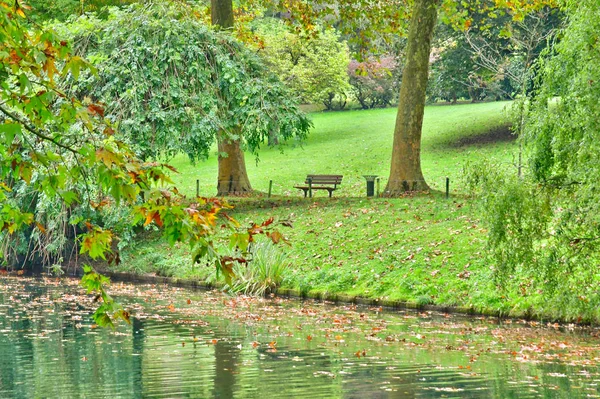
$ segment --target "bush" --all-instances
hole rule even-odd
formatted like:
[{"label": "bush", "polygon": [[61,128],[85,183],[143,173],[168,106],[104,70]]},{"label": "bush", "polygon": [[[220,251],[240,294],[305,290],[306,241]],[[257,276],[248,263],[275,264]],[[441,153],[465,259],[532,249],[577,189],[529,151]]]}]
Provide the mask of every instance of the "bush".
[{"label": "bush", "polygon": [[288,254],[268,240],[251,244],[249,260],[246,264],[239,263],[235,263],[233,271],[235,275],[227,288],[230,292],[261,296],[269,294],[279,287],[290,264]]},{"label": "bush", "polygon": [[350,60],[348,47],[333,30],[323,30],[315,37],[306,38],[290,32],[281,22],[265,20],[257,29],[260,36],[263,40],[259,52],[276,75],[305,103],[322,104],[329,110],[345,108],[351,88],[349,84],[347,71]]}]

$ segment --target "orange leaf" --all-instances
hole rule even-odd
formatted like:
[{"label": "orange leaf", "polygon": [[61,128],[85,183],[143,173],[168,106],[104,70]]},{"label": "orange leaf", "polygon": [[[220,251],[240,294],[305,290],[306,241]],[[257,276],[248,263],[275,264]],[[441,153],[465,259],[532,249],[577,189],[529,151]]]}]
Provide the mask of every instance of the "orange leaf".
[{"label": "orange leaf", "polygon": [[150,224],[152,222],[153,218],[153,213],[147,213],[146,216],[145,223],[144,221],[144,226],[146,226]]},{"label": "orange leaf", "polygon": [[39,224],[41,223],[36,223],[37,228],[44,234],[46,234],[46,230],[43,225]]},{"label": "orange leaf", "polygon": [[88,107],[87,108],[90,113],[94,115],[99,115],[102,117],[104,117],[104,109],[101,105],[92,103],[93,104],[88,105]]},{"label": "orange leaf", "polygon": [[158,212],[155,212],[153,218],[154,222],[160,227],[163,227],[163,223]]}]

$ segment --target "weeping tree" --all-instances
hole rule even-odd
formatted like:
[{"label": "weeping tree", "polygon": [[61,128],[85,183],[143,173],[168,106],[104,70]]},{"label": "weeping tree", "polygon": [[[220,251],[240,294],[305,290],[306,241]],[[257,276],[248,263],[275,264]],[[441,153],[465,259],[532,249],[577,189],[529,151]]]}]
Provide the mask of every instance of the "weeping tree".
[{"label": "weeping tree", "polygon": [[278,142],[304,139],[310,127],[310,122],[298,108],[296,102],[275,75],[271,74],[256,55],[229,35],[214,30],[202,23],[189,8],[169,2],[144,6],[134,5],[122,10],[112,9],[107,20],[103,22],[88,15],[63,27],[73,39],[76,51],[90,60],[97,69],[97,74],[89,74],[85,81],[71,88],[106,104],[105,113],[113,118],[121,135],[146,159],[154,159],[186,153],[193,162],[207,157],[212,144],[218,139],[219,161],[230,165],[224,174],[220,164],[218,195],[241,194],[251,190],[243,162],[243,147],[255,153],[269,137],[278,137]]},{"label": "weeping tree", "polygon": [[525,119],[519,112],[514,114],[515,124],[525,121],[520,139],[526,161],[521,175],[516,167],[509,168],[493,163],[483,163],[472,169],[473,182],[477,183],[483,210],[483,219],[488,230],[488,242],[494,262],[494,273],[503,289],[517,289],[522,297],[536,291],[547,299],[545,306],[553,307],[556,314],[568,318],[568,312],[591,315],[597,320],[599,306],[600,222],[600,95],[600,4],[595,0],[583,0],[578,2],[566,2],[567,27],[557,35],[560,39],[544,50],[536,65],[537,73],[534,86],[528,98]]}]

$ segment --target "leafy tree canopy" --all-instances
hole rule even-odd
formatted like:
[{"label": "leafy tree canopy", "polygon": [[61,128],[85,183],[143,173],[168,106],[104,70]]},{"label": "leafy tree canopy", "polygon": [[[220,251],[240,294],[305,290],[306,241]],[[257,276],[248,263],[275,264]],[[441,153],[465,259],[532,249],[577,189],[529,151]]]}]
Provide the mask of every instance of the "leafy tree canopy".
[{"label": "leafy tree canopy", "polygon": [[333,101],[336,97],[345,99],[350,90],[347,71],[349,61],[349,51],[347,45],[341,41],[333,29],[322,30],[314,37],[306,37],[292,33],[279,21],[271,19],[258,21],[256,31],[261,40],[259,44],[259,51],[271,68],[282,80],[289,87],[307,103],[323,103],[328,110],[334,107]]},{"label": "leafy tree canopy", "polygon": [[28,0],[19,2],[31,8],[28,16],[39,23],[48,20],[56,20],[63,21],[74,15],[81,15],[85,13],[94,12],[104,16],[102,9],[109,6],[123,6],[139,1],[137,0],[48,0]]},{"label": "leafy tree canopy", "polygon": [[568,25],[561,35],[560,41],[543,53],[539,61],[537,89],[526,105],[528,109],[521,140],[530,164],[521,178],[514,173],[498,173],[498,168],[490,168],[486,174],[483,167],[474,173],[483,184],[484,215],[490,230],[490,243],[497,265],[497,275],[507,279],[519,275],[527,285],[535,281],[537,288],[565,290],[563,298],[580,303],[582,299],[593,297],[597,300],[598,286],[597,278],[600,237],[600,197],[599,193],[600,169],[600,124],[597,117],[600,113],[600,6],[596,0],[585,0],[577,2],[567,2]]},{"label": "leafy tree canopy", "polygon": [[268,71],[261,59],[226,33],[218,32],[205,25],[188,7],[166,2],[143,6],[133,5],[124,9],[112,9],[106,22],[87,15],[61,28],[71,35],[77,53],[88,58],[97,69],[98,74],[88,74],[85,80],[71,87],[76,92],[92,96],[96,100],[106,104],[106,113],[118,125],[120,134],[144,157],[172,156],[179,152],[186,153],[193,161],[205,157],[218,134],[231,139],[241,138],[250,151],[255,152],[268,137],[278,136],[280,142],[293,138],[302,139],[310,129],[310,122],[298,108],[295,100],[274,74]]}]

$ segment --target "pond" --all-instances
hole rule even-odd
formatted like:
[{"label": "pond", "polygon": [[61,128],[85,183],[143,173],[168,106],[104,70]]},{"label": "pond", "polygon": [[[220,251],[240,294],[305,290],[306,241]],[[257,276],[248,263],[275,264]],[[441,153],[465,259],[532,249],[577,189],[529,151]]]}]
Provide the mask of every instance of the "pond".
[{"label": "pond", "polygon": [[232,297],[216,292],[193,291],[166,286],[113,284],[110,292],[133,313],[132,324],[121,323],[114,330],[95,327],[90,317],[94,299],[79,288],[77,280],[0,278],[0,398],[234,398],[425,398],[598,397],[600,347],[599,330],[574,326],[446,315],[429,312],[387,311],[377,307],[337,306],[320,302]]}]

